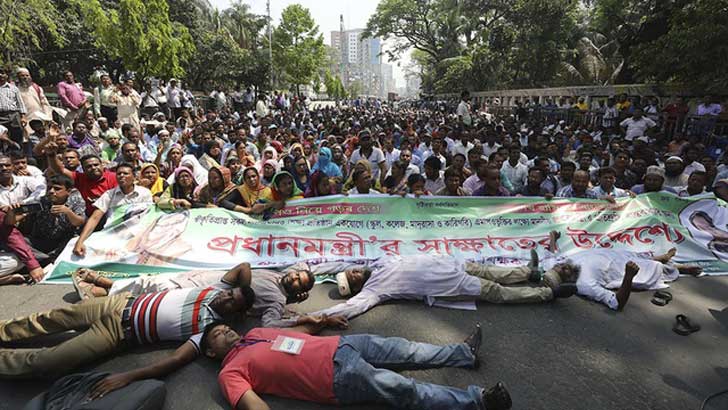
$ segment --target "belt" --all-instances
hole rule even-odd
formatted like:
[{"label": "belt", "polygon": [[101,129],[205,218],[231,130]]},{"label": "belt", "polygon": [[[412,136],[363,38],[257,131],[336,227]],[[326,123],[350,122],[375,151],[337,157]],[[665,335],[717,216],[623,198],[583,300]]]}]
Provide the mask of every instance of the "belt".
[{"label": "belt", "polygon": [[136,298],[130,298],[122,312],[122,318],[121,322],[124,339],[126,344],[133,344],[137,341],[133,330],[131,314],[132,308]]}]

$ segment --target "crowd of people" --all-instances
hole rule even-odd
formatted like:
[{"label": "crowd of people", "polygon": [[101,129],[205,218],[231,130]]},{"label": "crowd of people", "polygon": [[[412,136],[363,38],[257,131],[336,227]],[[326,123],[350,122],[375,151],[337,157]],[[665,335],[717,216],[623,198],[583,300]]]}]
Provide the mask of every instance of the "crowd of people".
[{"label": "crowd of people", "polygon": [[[728,200],[728,157],[724,156],[725,140],[707,128],[691,128],[689,133],[666,132],[669,122],[651,119],[651,106],[608,102],[609,113],[598,123],[570,122],[517,110],[514,115],[494,115],[474,109],[467,90],[458,103],[439,108],[416,103],[395,108],[376,100],[357,100],[351,104],[310,107],[306,99],[236,90],[228,96],[221,86],[212,93],[210,107],[199,107],[193,94],[175,80],[146,82],[139,91],[132,80],[114,85],[110,76],[101,74],[98,85],[86,90],[69,71],[57,86],[61,107],[53,107],[26,69],[0,73],[0,284],[37,283],[71,238],[78,236],[72,252],[83,258],[89,236],[122,204],[149,204],[171,212],[182,209],[218,207],[264,219],[296,199],[336,195],[359,195],[584,198],[609,201],[660,191],[684,197],[713,194]],[[305,299],[315,280],[309,268],[278,272],[252,269],[244,263],[221,276],[226,288],[211,291],[200,283],[218,283],[221,274],[117,284],[90,270],[77,271],[73,279],[85,303],[0,323],[0,341],[5,342],[82,327],[93,329],[54,349],[1,351],[0,375],[14,377],[57,372],[114,352],[129,343],[146,344],[191,338],[169,360],[105,379],[92,390],[95,398],[135,380],[164,375],[202,354],[219,359],[227,356],[220,380],[225,397],[237,408],[267,408],[255,391],[330,403],[353,403],[370,400],[416,408],[466,408],[509,409],[512,401],[502,383],[487,391],[474,385],[465,390],[416,384],[386,369],[443,366],[478,367],[480,328],[462,343],[442,347],[371,336],[314,337],[281,330],[255,329],[243,338],[219,320],[237,312],[258,311],[266,327],[288,327],[312,335],[326,327],[345,328],[349,320],[385,300],[445,296],[502,303],[543,302],[576,294],[578,276],[591,278],[598,273],[582,270],[588,261],[540,261],[534,254],[530,265],[509,269],[423,258],[413,269],[400,261],[383,260],[364,267],[333,269],[341,295],[352,299],[317,313],[284,318],[285,304]],[[633,286],[640,283],[648,288],[681,272],[700,273],[694,268],[668,264],[675,251],[648,261],[627,254],[608,279],[616,282],[617,292],[580,287],[586,295],[615,309],[623,308]],[[267,368],[277,357],[265,346],[280,337],[293,339],[288,354],[308,344],[305,357]],[[296,386],[295,391],[274,382],[276,374],[322,381],[328,387]],[[720,115],[722,106],[706,101],[699,108],[702,115]],[[252,382],[248,369],[254,368],[272,380]],[[532,281],[532,287],[510,288],[509,284]],[[617,256],[589,254],[609,262]],[[376,349],[388,349],[387,358]]]}]

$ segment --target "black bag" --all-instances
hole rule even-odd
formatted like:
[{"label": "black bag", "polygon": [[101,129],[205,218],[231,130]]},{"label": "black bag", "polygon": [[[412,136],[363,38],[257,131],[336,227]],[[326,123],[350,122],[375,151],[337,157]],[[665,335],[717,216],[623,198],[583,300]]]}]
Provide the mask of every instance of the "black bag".
[{"label": "black bag", "polygon": [[88,400],[89,391],[96,383],[107,377],[109,373],[90,372],[69,375],[58,380],[45,392],[34,398],[25,405],[24,410],[160,410],[165,402],[166,390],[164,382],[152,379],[134,382],[122,388],[111,392],[93,401]]}]

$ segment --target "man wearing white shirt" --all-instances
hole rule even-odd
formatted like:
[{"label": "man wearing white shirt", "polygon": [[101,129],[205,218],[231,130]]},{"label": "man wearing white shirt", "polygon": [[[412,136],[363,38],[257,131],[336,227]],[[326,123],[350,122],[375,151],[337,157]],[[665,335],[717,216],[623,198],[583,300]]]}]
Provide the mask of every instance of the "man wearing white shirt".
[{"label": "man wearing white shirt", "polygon": [[372,170],[372,178],[376,179],[379,178],[383,180],[386,174],[386,162],[384,154],[381,149],[373,146],[371,134],[369,130],[365,129],[359,133],[359,141],[360,147],[352,153],[349,161],[350,163],[351,169],[353,169],[358,161],[364,159],[369,162]]},{"label": "man wearing white shirt", "polygon": [[468,102],[470,98],[470,93],[466,90],[461,92],[461,100],[457,108],[456,112],[458,119],[458,121],[468,127],[472,125],[472,121],[471,108]]},{"label": "man wearing white shirt", "polygon": [[93,204],[94,210],[84,226],[82,231],[73,249],[74,254],[81,257],[85,256],[86,250],[84,243],[87,238],[93,233],[97,226],[104,216],[110,216],[115,208],[122,205],[141,203],[153,204],[152,194],[148,189],[135,184],[135,171],[132,166],[126,163],[121,163],[116,168],[116,177],[118,186],[103,193]]},{"label": "man wearing white shirt", "polygon": [[38,203],[43,195],[45,195],[45,180],[42,178],[36,178],[29,176],[21,176],[13,175],[13,167],[11,158],[0,154],[0,207],[9,207],[19,204],[23,204]]},{"label": "man wearing white shirt", "polygon": [[166,93],[167,104],[172,112],[172,116],[174,121],[181,116],[183,108],[184,93],[178,85],[177,79],[172,78],[169,82]]},{"label": "man wearing white shirt", "polygon": [[444,173],[442,170],[442,162],[438,157],[433,155],[427,158],[424,162],[425,186],[425,190],[434,194],[435,193],[445,188]]},{"label": "man wearing white shirt", "polygon": [[625,140],[630,141],[634,139],[645,135],[645,131],[648,129],[656,126],[655,122],[648,118],[643,116],[643,110],[637,107],[634,112],[633,116],[622,121],[619,125],[626,131]]},{"label": "man wearing white shirt", "polygon": [[391,169],[392,163],[399,160],[400,155],[400,151],[394,147],[394,142],[392,136],[384,136],[384,133],[380,133],[380,138],[384,137],[383,138],[382,143],[383,147],[383,151],[385,155],[386,168],[387,170]]},{"label": "man wearing white shirt", "polygon": [[[390,300],[421,300],[431,306],[435,304],[447,307],[460,307],[452,303],[453,299],[472,302],[478,300],[493,303],[535,303],[551,301],[555,298],[569,297],[577,291],[573,282],[578,274],[578,268],[568,263],[555,266],[542,278],[537,268],[537,256],[528,266],[504,267],[467,262],[451,256],[426,255],[406,259],[401,256],[383,256],[364,266],[355,264],[336,275],[339,292],[343,297],[355,295],[345,302],[309,315],[343,316],[349,319],[362,314],[378,304]],[[508,286],[512,284],[530,281],[534,277],[535,286]]]},{"label": "man wearing white shirt", "polygon": [[527,166],[520,162],[521,157],[520,146],[517,144],[513,144],[509,149],[509,155],[508,160],[503,163],[501,170],[513,187],[513,191],[510,193],[520,192],[526,184],[528,174],[528,170]]}]

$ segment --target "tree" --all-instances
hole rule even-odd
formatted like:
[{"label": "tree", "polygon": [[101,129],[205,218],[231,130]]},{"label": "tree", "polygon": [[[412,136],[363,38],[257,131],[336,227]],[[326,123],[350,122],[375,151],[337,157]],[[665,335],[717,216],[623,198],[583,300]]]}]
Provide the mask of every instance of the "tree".
[{"label": "tree", "polygon": [[187,28],[181,24],[170,21],[168,4],[166,0],[120,0],[118,10],[103,9],[98,0],[88,0],[80,3],[86,20],[91,27],[98,46],[111,56],[121,58],[126,69],[139,73],[142,77],[153,76],[171,77],[184,75],[183,64],[191,57],[195,50],[194,44]]},{"label": "tree", "polygon": [[3,20],[0,24],[0,42],[3,46],[0,56],[0,64],[14,63],[23,64],[32,61],[31,52],[37,50],[41,50],[42,41],[45,36],[58,46],[65,44],[65,40],[59,31],[57,21],[58,12],[52,0],[0,0],[0,16],[3,16]]},{"label": "tree", "polygon": [[634,69],[643,80],[655,80],[663,82],[675,82],[687,85],[698,91],[706,93],[723,92],[728,88],[728,72],[724,65],[728,58],[728,24],[728,8],[725,2],[714,0],[697,0],[683,5],[672,13],[669,22],[669,29],[665,35],[636,47],[632,54]]},{"label": "tree", "polygon": [[196,86],[209,89],[217,85],[230,85],[241,80],[250,56],[249,52],[240,48],[232,38],[225,30],[203,32],[197,44],[197,51],[188,63],[189,81]]},{"label": "tree", "polygon": [[295,86],[297,92],[300,96],[300,86],[311,84],[318,73],[318,68],[325,63],[326,52],[323,41],[323,37],[311,16],[309,10],[297,4],[293,4],[283,10],[280,25],[273,31],[273,55],[276,68],[281,69],[284,81]]}]

